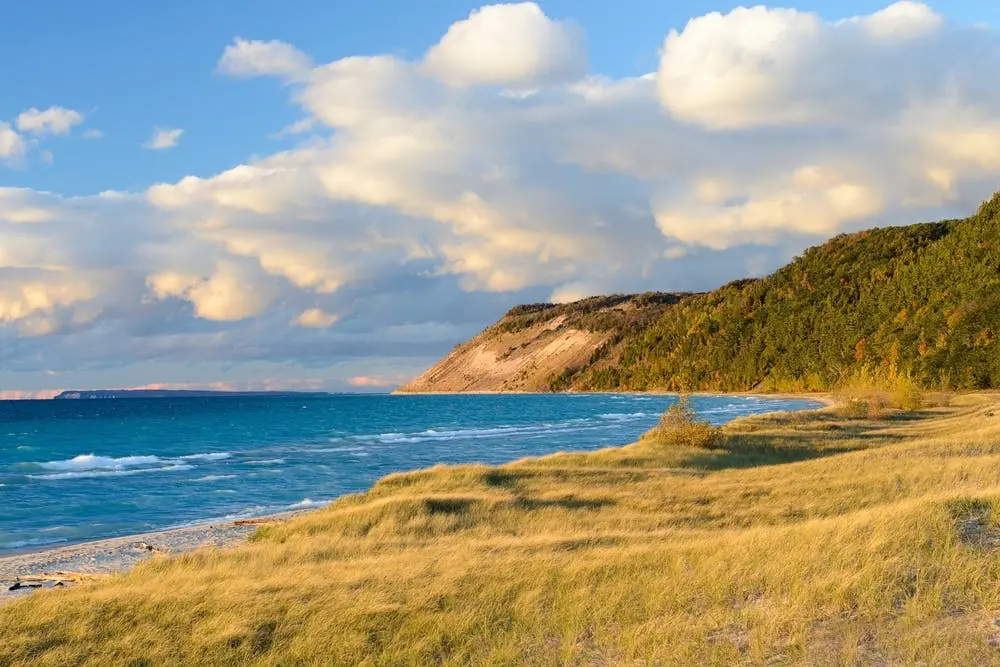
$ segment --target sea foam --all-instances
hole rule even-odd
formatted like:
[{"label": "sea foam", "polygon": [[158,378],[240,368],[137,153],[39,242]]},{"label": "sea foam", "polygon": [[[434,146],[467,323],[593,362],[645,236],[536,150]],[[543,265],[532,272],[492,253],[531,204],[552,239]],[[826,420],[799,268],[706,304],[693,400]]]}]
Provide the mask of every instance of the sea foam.
[{"label": "sea foam", "polygon": [[215,452],[213,453],[203,453],[180,456],[179,459],[184,460],[197,460],[212,461],[223,460],[231,457],[231,453],[227,452]]},{"label": "sea foam", "polygon": [[42,468],[50,470],[73,471],[104,470],[119,470],[131,467],[156,465],[162,461],[159,457],[150,455],[144,456],[129,456],[117,458],[101,456],[90,454],[82,454],[67,460],[52,461],[38,464]]},{"label": "sea foam", "polygon": [[57,473],[34,475],[28,475],[29,478],[40,480],[57,480],[91,478],[128,476],[156,472],[166,472],[190,470],[193,466],[182,464],[169,465],[150,468],[134,469],[104,470],[92,470],[61,472]]}]

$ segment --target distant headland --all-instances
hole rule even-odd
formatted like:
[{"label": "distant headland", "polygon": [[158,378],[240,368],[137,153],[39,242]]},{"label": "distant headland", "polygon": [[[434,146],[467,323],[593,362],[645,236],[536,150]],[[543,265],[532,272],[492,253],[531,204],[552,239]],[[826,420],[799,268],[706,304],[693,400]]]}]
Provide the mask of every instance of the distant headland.
[{"label": "distant headland", "polygon": [[265,391],[233,391],[211,390],[176,390],[154,389],[111,389],[109,390],[67,390],[53,397],[53,400],[110,399],[151,398],[182,398],[231,397],[258,397],[267,396],[272,397],[291,396],[327,396],[326,392]]}]

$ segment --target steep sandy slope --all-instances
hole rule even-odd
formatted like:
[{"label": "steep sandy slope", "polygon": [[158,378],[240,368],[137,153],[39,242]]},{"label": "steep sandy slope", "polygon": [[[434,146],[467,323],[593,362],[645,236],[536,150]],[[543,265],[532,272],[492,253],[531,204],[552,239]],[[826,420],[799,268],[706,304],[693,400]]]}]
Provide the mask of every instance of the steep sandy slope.
[{"label": "steep sandy slope", "polygon": [[644,295],[597,297],[564,305],[536,304],[514,308],[496,323],[469,341],[458,346],[442,360],[413,380],[398,389],[398,393],[442,392],[543,392],[567,388],[561,384],[574,370],[606,362],[614,356],[616,347],[627,330],[646,326],[670,304],[678,301],[683,295],[649,293]]}]

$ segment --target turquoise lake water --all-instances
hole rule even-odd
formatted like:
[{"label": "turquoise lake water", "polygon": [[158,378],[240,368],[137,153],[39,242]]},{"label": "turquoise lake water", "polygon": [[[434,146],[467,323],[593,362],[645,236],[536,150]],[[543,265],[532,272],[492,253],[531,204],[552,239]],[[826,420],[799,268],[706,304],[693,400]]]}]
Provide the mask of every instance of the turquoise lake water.
[{"label": "turquoise lake water", "polygon": [[[345,395],[309,397],[188,398],[0,402],[0,551],[118,536],[206,521],[245,518],[300,508],[318,507],[343,494],[363,490],[388,473],[444,463],[497,463],[564,450],[590,450],[633,442],[676,398],[662,395],[586,394],[582,395],[493,395],[429,396]],[[716,425],[746,414],[815,407],[811,401],[744,397],[698,396],[692,400],[697,411]]]}]

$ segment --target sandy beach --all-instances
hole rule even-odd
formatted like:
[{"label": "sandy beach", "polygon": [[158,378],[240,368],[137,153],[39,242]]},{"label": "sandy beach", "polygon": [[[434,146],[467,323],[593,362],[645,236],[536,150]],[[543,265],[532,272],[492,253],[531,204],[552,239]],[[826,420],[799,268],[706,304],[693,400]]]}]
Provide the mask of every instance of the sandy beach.
[{"label": "sandy beach", "polygon": [[242,543],[260,524],[286,520],[303,512],[294,512],[242,521],[204,524],[36,550],[0,555],[0,604],[28,595],[37,590],[66,586],[111,574],[127,571],[139,563],[150,558],[181,554],[203,547],[226,548]]}]

